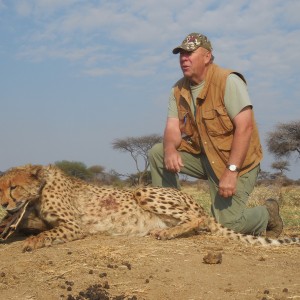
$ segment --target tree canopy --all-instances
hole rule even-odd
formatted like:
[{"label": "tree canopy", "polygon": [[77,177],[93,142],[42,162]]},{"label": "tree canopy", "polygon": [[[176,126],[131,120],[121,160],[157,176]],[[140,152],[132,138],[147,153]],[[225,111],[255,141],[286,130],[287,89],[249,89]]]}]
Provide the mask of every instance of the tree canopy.
[{"label": "tree canopy", "polygon": [[85,164],[81,162],[73,161],[61,160],[63,161],[59,161],[55,162],[55,165],[65,172],[67,175],[77,177],[84,180],[88,180],[92,178],[92,172],[88,170]]},{"label": "tree canopy", "polygon": [[288,157],[295,152],[300,158],[300,121],[293,121],[288,123],[279,123],[276,127],[274,131],[268,133],[267,142],[267,147],[269,152],[273,154],[277,157]]},{"label": "tree canopy", "polygon": [[126,153],[127,152],[130,154],[134,161],[136,169],[138,173],[138,180],[139,184],[142,182],[143,178],[147,172],[149,166],[148,157],[148,152],[153,146],[153,145],[162,141],[162,137],[156,134],[148,135],[138,137],[129,137],[122,139],[115,139],[112,143],[113,149]]},{"label": "tree canopy", "polygon": [[277,162],[273,162],[271,166],[272,168],[273,169],[278,171],[280,176],[284,175],[284,171],[289,171],[289,167],[290,165],[288,161],[275,161]]}]

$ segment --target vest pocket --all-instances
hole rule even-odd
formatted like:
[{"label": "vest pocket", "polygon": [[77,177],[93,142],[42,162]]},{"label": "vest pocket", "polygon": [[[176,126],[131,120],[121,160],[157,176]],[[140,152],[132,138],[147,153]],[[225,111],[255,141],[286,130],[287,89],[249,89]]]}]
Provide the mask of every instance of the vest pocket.
[{"label": "vest pocket", "polygon": [[231,149],[232,140],[232,136],[225,136],[221,139],[215,140],[215,143],[218,149],[219,153],[219,154],[221,158],[224,162],[225,163],[229,162],[228,161]]},{"label": "vest pocket", "polygon": [[202,115],[207,131],[207,133],[211,136],[218,136],[231,133],[233,130],[233,124],[228,115],[226,111],[226,107],[220,106],[208,111],[203,111],[203,115]]}]

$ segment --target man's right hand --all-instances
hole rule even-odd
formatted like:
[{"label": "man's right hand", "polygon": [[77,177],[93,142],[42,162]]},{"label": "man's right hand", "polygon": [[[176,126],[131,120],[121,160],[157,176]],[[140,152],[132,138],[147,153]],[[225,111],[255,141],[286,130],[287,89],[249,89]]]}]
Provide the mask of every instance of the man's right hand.
[{"label": "man's right hand", "polygon": [[165,167],[168,171],[178,173],[176,172],[180,172],[181,168],[184,167],[181,157],[179,153],[176,149],[172,150],[169,150],[165,151],[164,156],[164,161]]},{"label": "man's right hand", "polygon": [[178,173],[176,172],[180,172],[181,168],[184,166],[179,152],[177,150],[181,142],[181,133],[179,127],[179,119],[177,118],[168,118],[164,134],[164,161],[165,167],[168,171]]}]

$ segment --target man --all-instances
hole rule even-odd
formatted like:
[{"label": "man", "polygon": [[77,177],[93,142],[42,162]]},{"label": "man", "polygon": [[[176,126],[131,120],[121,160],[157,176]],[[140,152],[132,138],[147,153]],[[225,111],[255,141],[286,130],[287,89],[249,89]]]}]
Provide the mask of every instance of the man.
[{"label": "man", "polygon": [[211,43],[206,36],[198,33],[191,33],[183,40],[182,44],[174,49],[173,53],[178,54],[183,77],[174,85],[170,96],[167,122],[165,128],[163,144],[157,144],[149,151],[149,159],[153,186],[159,186],[180,188],[178,177],[179,172],[198,178],[207,179],[209,184],[212,203],[211,208],[212,213],[216,220],[225,226],[237,232],[258,235],[266,231],[267,237],[277,238],[282,231],[283,224],[279,214],[279,207],[277,202],[271,199],[267,200],[264,206],[246,208],[248,198],[254,187],[260,168],[260,162],[262,158],[262,151],[257,128],[254,119],[251,102],[247,90],[246,82],[243,75],[232,70],[224,69],[213,63],[214,58]]}]

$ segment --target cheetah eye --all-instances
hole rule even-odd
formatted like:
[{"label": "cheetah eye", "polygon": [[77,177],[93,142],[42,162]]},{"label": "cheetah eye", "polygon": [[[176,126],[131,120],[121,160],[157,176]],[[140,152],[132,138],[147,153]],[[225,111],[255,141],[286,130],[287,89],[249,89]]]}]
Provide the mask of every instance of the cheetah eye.
[{"label": "cheetah eye", "polygon": [[10,189],[11,191],[17,188],[17,186],[10,186]]}]

